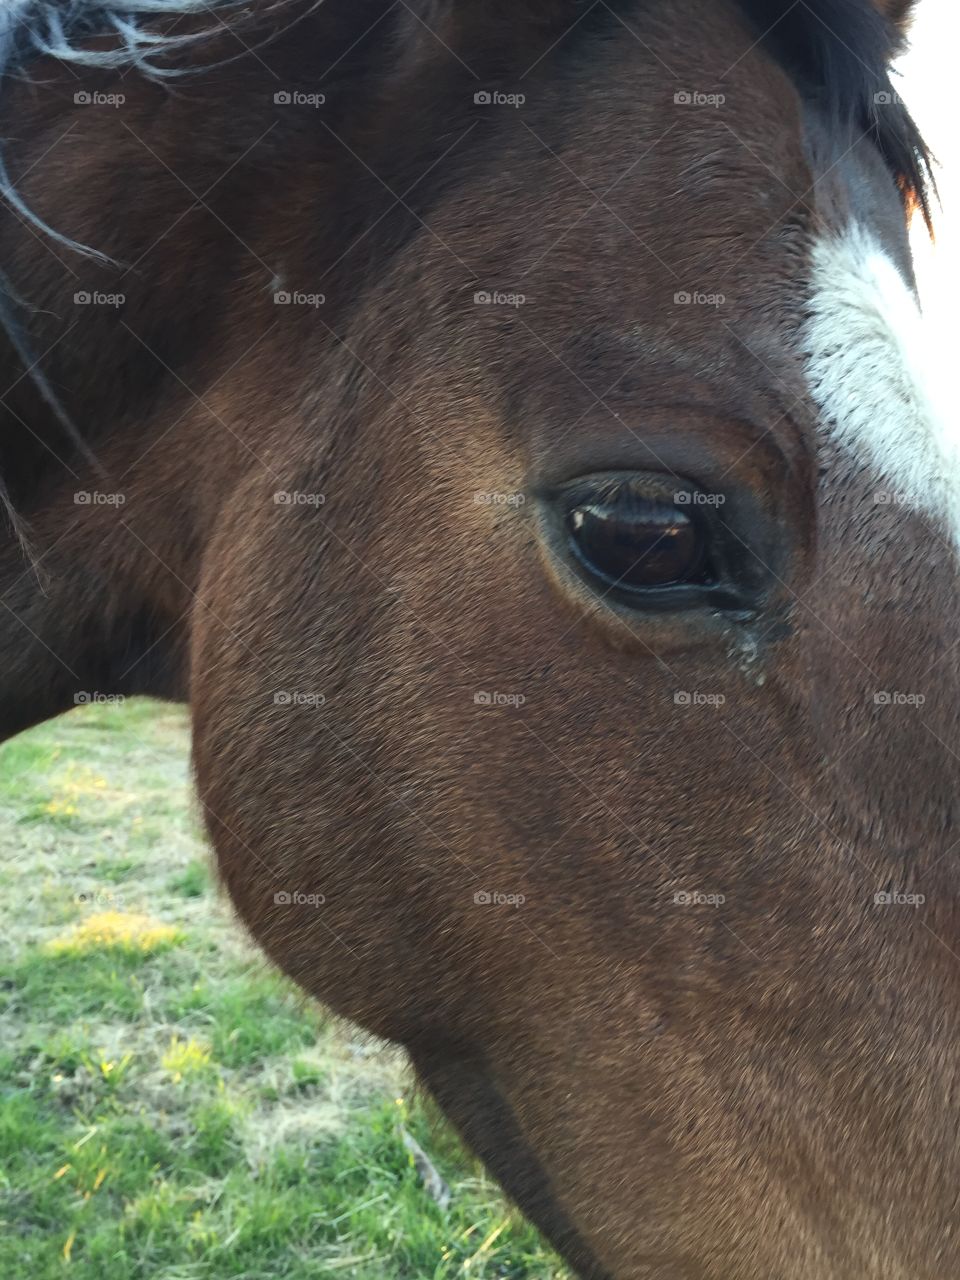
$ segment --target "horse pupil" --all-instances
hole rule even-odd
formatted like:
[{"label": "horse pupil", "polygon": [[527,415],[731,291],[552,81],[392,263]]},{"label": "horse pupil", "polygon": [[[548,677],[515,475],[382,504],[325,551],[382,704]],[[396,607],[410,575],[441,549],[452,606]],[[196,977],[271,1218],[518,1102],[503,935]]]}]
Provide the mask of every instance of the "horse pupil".
[{"label": "horse pupil", "polygon": [[578,556],[592,572],[616,585],[639,589],[678,585],[693,580],[703,566],[704,550],[700,531],[692,517],[672,504],[631,497],[586,502],[570,511],[568,525]]}]

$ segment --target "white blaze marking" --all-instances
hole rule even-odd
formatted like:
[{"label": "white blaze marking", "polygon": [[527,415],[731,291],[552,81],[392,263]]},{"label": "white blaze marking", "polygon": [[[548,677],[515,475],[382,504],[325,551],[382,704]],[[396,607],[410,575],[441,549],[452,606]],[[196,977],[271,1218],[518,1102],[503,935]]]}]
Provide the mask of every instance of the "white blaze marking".
[{"label": "white blaze marking", "polygon": [[840,235],[818,241],[813,257],[813,286],[804,338],[809,384],[826,428],[839,445],[871,468],[877,477],[876,491],[942,520],[960,547],[960,429],[957,414],[944,411],[949,401],[940,389],[925,336],[923,320],[914,294],[874,236],[856,223]]}]

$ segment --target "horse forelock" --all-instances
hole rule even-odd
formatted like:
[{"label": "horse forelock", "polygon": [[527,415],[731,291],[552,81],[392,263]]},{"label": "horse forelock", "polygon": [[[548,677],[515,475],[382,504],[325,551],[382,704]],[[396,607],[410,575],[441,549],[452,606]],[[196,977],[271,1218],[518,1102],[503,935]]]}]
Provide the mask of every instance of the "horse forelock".
[{"label": "horse forelock", "polygon": [[931,200],[934,190],[931,153],[894,84],[890,63],[904,48],[903,12],[892,13],[874,0],[807,0],[798,4],[790,0],[736,0],[756,30],[758,40],[779,60],[806,93],[815,99],[835,122],[872,138],[903,195],[908,210],[918,207],[931,228]]}]

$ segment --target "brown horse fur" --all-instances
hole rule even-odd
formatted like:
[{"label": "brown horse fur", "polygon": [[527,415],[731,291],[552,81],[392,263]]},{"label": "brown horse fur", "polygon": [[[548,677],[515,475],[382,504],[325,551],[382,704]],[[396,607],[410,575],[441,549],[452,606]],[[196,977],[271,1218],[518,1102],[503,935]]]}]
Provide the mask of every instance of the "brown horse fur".
[{"label": "brown horse fur", "polygon": [[[929,521],[863,499],[867,476],[821,447],[798,348],[814,240],[856,211],[909,274],[901,192],[917,193],[924,159],[906,113],[871,109],[905,4],[809,6],[804,48],[776,36],[784,6],[717,0],[402,5],[333,0],[185,17],[172,31],[215,30],[171,55],[180,78],[34,56],[2,85],[4,160],[15,200],[0,224],[7,318],[0,470],[16,521],[0,553],[2,716],[7,734],[69,708],[82,690],[191,699],[199,794],[223,878],[254,937],[305,988],[372,1031],[404,1044],[454,1124],[581,1276],[636,1280],[942,1280],[960,1273],[958,1099],[957,694],[960,675],[954,559]],[[572,479],[611,470],[654,471],[719,495],[764,589],[755,613],[637,612],[587,585],[556,538],[555,495]],[[875,689],[926,689],[926,707],[874,710]],[[925,893],[923,909],[877,911],[873,895],[886,887]],[[79,47],[109,54],[117,39],[88,22]],[[680,90],[725,96],[721,108],[677,105]],[[523,306],[474,305],[482,290],[525,295]],[[675,305],[683,289],[724,297],[723,307]],[[74,103],[77,91],[126,96],[120,106]],[[526,96],[521,107],[474,101],[490,90]],[[35,220],[116,263],[85,256],[41,229]],[[292,92],[327,95],[323,106],[273,100]]]}]

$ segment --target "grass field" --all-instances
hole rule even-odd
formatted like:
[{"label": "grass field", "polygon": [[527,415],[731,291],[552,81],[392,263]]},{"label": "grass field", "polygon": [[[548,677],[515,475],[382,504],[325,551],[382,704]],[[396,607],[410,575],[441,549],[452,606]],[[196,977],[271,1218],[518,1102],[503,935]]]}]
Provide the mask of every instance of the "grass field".
[{"label": "grass field", "polygon": [[[210,873],[209,855],[190,801],[185,714],[178,708],[133,701],[124,706],[84,707],[0,747],[0,1278],[23,1280],[227,1280],[444,1280],[455,1277],[557,1280],[567,1275],[413,1092],[405,1063],[396,1052],[327,1017],[268,968],[236,924]],[[415,1136],[452,1188],[452,1205],[444,1211],[426,1192],[402,1138],[405,1130]]]}]

